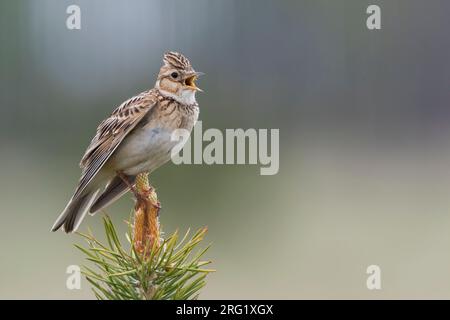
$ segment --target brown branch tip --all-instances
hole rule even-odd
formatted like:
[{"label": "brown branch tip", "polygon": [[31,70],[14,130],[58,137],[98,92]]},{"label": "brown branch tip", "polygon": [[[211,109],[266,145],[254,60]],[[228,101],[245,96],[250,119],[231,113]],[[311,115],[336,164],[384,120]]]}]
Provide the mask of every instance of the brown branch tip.
[{"label": "brown branch tip", "polygon": [[159,215],[160,205],[153,187],[150,186],[147,173],[141,173],[136,178],[136,182],[135,186],[136,190],[136,204],[134,210],[133,241],[134,248],[139,254],[147,256],[149,255],[153,247],[159,248],[160,242],[160,232]]}]

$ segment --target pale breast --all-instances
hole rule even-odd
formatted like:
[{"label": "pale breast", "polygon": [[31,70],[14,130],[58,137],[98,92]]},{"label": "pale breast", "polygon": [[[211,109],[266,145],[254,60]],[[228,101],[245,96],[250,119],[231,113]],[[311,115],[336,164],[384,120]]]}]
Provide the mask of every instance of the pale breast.
[{"label": "pale breast", "polygon": [[123,141],[111,159],[111,163],[115,170],[119,170],[131,175],[146,171],[151,172],[170,160],[172,148],[179,142],[172,140],[172,133],[177,129],[184,129],[191,131],[197,120],[199,111],[198,106],[184,106],[170,99],[169,101],[164,100],[159,103]]}]

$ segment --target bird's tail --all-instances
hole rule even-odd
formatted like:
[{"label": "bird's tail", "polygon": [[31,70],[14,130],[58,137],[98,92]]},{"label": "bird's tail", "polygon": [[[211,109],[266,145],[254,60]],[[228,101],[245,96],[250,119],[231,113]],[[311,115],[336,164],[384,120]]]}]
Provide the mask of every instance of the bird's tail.
[{"label": "bird's tail", "polygon": [[[106,207],[115,201],[127,192],[129,189],[128,185],[118,176],[115,176],[108,184],[105,189],[101,194],[90,207],[89,212],[92,216],[93,215],[100,210]],[[130,185],[134,185],[135,181],[135,175],[127,175],[126,178]]]},{"label": "bird's tail", "polygon": [[76,197],[72,197],[72,198],[67,205],[55,222],[51,230],[56,232],[61,226],[66,233],[70,233],[76,231],[88,211],[95,200],[98,193],[99,189],[90,191],[86,191],[82,194]]}]

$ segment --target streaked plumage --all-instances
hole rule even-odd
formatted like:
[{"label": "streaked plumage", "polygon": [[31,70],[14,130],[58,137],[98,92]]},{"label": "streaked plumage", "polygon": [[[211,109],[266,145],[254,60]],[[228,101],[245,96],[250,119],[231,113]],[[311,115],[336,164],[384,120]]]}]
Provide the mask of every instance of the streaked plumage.
[{"label": "streaked plumage", "polygon": [[52,231],[57,231],[61,226],[67,232],[71,232],[77,229],[87,212],[94,213],[113,202],[129,190],[128,186],[118,174],[126,176],[129,183],[133,185],[136,175],[142,172],[151,172],[170,160],[171,151],[177,142],[171,140],[171,133],[177,129],[186,129],[191,131],[197,120],[199,111],[195,97],[195,93],[198,89],[195,85],[195,80],[200,73],[194,71],[188,59],[176,52],[169,52],[164,55],[164,65],[161,67],[155,87],[136,96],[122,103],[108,118],[101,122],[80,163],[82,174],[74,194],[64,210],[53,225]]}]

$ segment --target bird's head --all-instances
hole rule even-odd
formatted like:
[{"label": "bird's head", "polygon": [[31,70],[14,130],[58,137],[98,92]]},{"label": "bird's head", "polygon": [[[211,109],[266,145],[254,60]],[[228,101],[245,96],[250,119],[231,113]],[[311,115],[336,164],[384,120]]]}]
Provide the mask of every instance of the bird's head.
[{"label": "bird's head", "polygon": [[196,102],[195,97],[196,91],[203,91],[196,86],[195,82],[198,77],[204,73],[194,71],[188,59],[181,54],[176,52],[168,52],[164,54],[163,62],[164,63],[160,70],[155,87],[164,95],[172,98],[183,104],[192,104]]}]

